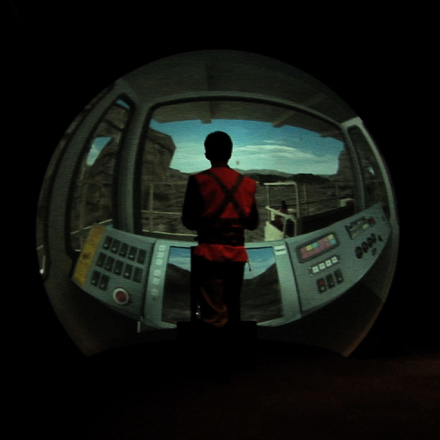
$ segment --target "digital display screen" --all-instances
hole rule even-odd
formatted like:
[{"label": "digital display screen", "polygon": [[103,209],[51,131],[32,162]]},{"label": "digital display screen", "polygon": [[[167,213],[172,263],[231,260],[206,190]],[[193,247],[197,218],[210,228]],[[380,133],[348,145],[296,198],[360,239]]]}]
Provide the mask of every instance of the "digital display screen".
[{"label": "digital display screen", "polygon": [[338,241],[336,236],[333,232],[303,246],[298,247],[297,250],[298,256],[301,262],[307,261],[320,255],[325,252],[338,246]]}]

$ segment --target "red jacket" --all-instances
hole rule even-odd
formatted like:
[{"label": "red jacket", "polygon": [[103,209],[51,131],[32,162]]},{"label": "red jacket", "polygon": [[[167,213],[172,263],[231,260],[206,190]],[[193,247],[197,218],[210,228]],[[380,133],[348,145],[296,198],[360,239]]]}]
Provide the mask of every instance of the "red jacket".
[{"label": "red jacket", "polygon": [[198,245],[195,250],[195,255],[201,256],[208,260],[215,261],[230,261],[247,262],[247,255],[244,245],[244,229],[254,230],[258,225],[258,213],[255,201],[255,195],[257,186],[255,181],[242,175],[228,167],[214,167],[210,169],[189,177],[183,209],[182,218],[183,223],[188,229],[197,230],[198,234]]}]

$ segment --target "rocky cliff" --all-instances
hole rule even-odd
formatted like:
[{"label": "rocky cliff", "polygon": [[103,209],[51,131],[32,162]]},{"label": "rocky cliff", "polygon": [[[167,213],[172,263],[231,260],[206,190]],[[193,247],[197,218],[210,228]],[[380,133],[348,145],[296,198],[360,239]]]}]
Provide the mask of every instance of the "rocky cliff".
[{"label": "rocky cliff", "polygon": [[[86,168],[81,183],[78,205],[81,219],[79,223],[81,227],[87,226],[95,222],[99,222],[113,217],[114,201],[113,197],[114,193],[113,189],[115,173],[115,166],[119,149],[121,132],[112,131],[113,124],[108,127],[100,127],[98,135],[102,137],[111,137],[111,139],[101,151],[99,155],[92,164]],[[150,129],[147,134],[142,158],[141,195],[143,208],[149,205],[149,182],[167,182],[169,178],[169,167],[176,148],[170,136],[166,135],[155,130]],[[161,198],[161,194],[156,194],[155,197]]]}]

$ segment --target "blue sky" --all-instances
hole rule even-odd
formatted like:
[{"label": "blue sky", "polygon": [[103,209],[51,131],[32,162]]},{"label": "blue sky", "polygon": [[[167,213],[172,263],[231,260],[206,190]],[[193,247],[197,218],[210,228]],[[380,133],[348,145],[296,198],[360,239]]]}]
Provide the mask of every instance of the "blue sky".
[{"label": "blue sky", "polygon": [[98,137],[94,139],[94,140],[91,148],[86,159],[87,166],[88,165],[92,165],[100,153],[101,151],[107,144],[111,139],[111,137]]},{"label": "blue sky", "polygon": [[275,128],[269,123],[254,121],[232,120],[215,120],[209,124],[203,124],[199,121],[191,120],[160,124],[152,121],[151,126],[155,129],[171,136],[177,148],[170,167],[186,173],[201,171],[209,167],[209,162],[205,159],[203,143],[208,134],[217,130],[225,131],[231,136],[234,146],[233,155],[229,163],[231,167],[244,170],[259,169],[271,169],[293,174],[299,173],[330,174],[336,173],[338,164],[338,158],[343,146],[341,142],[331,138],[322,138],[316,133],[296,127],[286,126],[279,128]]}]

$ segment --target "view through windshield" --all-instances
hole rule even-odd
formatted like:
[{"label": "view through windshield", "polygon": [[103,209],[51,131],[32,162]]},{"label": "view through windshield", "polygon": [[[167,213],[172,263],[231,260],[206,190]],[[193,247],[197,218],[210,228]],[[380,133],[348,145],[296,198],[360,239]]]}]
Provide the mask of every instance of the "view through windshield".
[{"label": "view through windshield", "polygon": [[[260,104],[258,116],[262,120],[269,112],[271,121],[247,119],[187,119],[179,106],[175,105],[178,110],[173,113],[176,120],[171,120],[172,109],[158,109],[152,116],[144,148],[142,176],[142,228],[145,235],[167,235],[171,238],[189,240],[195,232],[185,229],[180,220],[181,210],[188,178],[190,174],[202,171],[210,167],[210,162],[204,157],[204,140],[209,133],[219,130],[228,133],[234,143],[233,153],[229,163],[230,167],[258,181],[257,201],[261,222],[257,231],[247,232],[246,241],[251,242],[266,241],[300,234],[299,219],[305,216],[335,209],[351,204],[354,199],[352,170],[341,134],[328,124],[320,132],[298,126],[297,118],[293,119],[297,125],[291,125],[288,119],[294,117],[289,111],[286,116],[274,115],[274,107]],[[313,126],[312,118],[307,116],[305,126]]]}]

